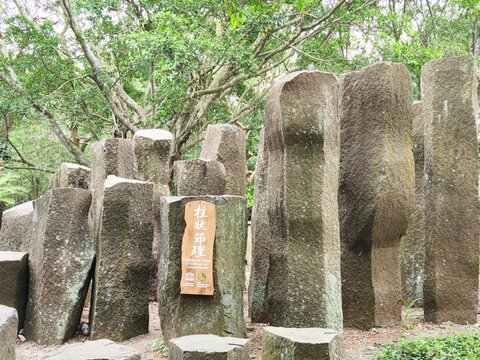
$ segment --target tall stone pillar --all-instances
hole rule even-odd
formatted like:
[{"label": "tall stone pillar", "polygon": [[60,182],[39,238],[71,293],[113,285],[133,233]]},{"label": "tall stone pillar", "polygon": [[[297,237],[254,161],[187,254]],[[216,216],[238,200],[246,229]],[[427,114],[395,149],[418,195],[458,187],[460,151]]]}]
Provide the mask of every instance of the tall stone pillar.
[{"label": "tall stone pillar", "polygon": [[[263,215],[255,219],[255,229],[262,226],[267,227],[265,238],[259,237],[255,230],[254,241],[255,256],[252,277],[252,305],[257,301],[255,293],[263,292],[262,287],[266,287],[264,305],[268,311],[268,317],[272,326],[295,327],[316,327],[331,328],[342,332],[340,264],[340,248],[337,195],[338,189],[339,146],[339,130],[337,101],[338,85],[336,77],[332,74],[317,72],[295,72],[278,80],[272,89],[265,105],[265,140],[268,154],[262,159],[267,163],[267,180],[267,200],[257,193],[256,206],[266,209],[267,219]],[[260,295],[257,309],[262,319],[262,299]]]},{"label": "tall stone pillar", "polygon": [[476,323],[477,317],[480,225],[479,220],[478,178],[479,174],[477,136],[478,103],[477,92],[477,72],[474,58],[470,56],[463,56],[430,61],[422,69],[422,84],[424,104],[425,136],[425,237],[426,243],[424,297],[424,312],[426,321],[439,322],[450,321],[456,323]]},{"label": "tall stone pillar", "polygon": [[339,198],[339,206],[342,252],[342,294],[344,326],[363,328],[393,325],[401,322],[402,301],[402,291],[399,252],[400,239],[405,233],[413,209],[414,191],[414,166],[411,135],[413,117],[412,86],[410,75],[405,65],[385,62],[368,66],[360,71],[343,74],[340,78],[340,96],[339,105],[341,128],[341,154]]}]

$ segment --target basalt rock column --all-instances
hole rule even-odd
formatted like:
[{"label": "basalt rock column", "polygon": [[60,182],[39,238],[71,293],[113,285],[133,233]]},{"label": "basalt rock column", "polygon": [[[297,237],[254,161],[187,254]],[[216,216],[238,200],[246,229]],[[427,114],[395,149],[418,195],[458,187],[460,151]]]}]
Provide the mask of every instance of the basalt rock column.
[{"label": "basalt rock column", "polygon": [[423,302],[423,294],[425,251],[424,220],[424,133],[423,102],[419,101],[414,103],[414,116],[412,133],[413,147],[413,154],[415,165],[415,209],[410,219],[406,233],[402,238],[400,246],[400,254],[402,274],[402,282],[405,287],[404,299],[410,302],[414,300],[419,299],[414,305],[421,306]]},{"label": "basalt rock column", "polygon": [[77,188],[57,188],[49,191],[39,199],[35,201],[33,221],[34,237],[29,255],[29,267],[30,279],[25,324],[25,335],[27,339],[42,344],[54,345],[63,343],[71,337],[77,329],[89,283],[94,253],[93,239],[89,236],[88,221],[88,213],[91,202],[91,196],[88,190]]},{"label": "basalt rock column", "polygon": [[478,173],[477,118],[478,114],[476,69],[473,57],[467,56],[429,61],[422,69],[422,84],[424,104],[425,136],[425,238],[426,242],[424,300],[425,320],[435,322],[475,323],[477,318],[480,223],[479,224]]},{"label": "basalt rock column", "polygon": [[226,172],[226,194],[233,195],[245,196],[246,180],[247,169],[246,164],[246,146],[245,131],[236,126],[224,124],[219,124],[215,125],[208,125],[207,130],[201,153],[201,158],[217,160],[224,165]]},{"label": "basalt rock column", "polygon": [[0,231],[0,251],[10,251],[29,252],[31,242],[33,236],[32,232],[33,230],[32,226],[33,220],[33,200],[25,203],[18,205],[3,212],[2,217],[2,227]]},{"label": "basalt rock column", "polygon": [[[268,222],[262,226],[269,226],[270,236],[263,239],[255,238],[255,247],[259,248],[261,241],[267,241],[270,263],[263,268],[268,271],[266,297],[268,304],[270,324],[274,326],[297,327],[315,327],[332,328],[341,332],[342,326],[340,264],[340,248],[337,193],[338,188],[339,148],[339,130],[337,101],[338,83],[334,74],[318,72],[295,72],[278,80],[272,89],[265,105],[265,139],[268,151],[267,204]],[[262,279],[260,275],[252,274],[253,279]]]},{"label": "basalt rock column", "polygon": [[103,202],[100,214],[96,262],[92,294],[92,303],[90,313],[90,338],[95,339],[107,338],[114,341],[122,341],[148,332],[149,315],[148,300],[149,280],[145,275],[150,271],[153,231],[152,197],[153,193],[153,184],[136,180],[125,179],[110,175],[105,182],[103,196]]},{"label": "basalt rock column", "polygon": [[343,74],[340,78],[340,97],[339,104],[341,128],[341,166],[339,194],[339,205],[342,251],[342,294],[344,325],[361,328],[392,325],[401,322],[401,303],[402,291],[399,252],[400,239],[404,235],[413,209],[414,191],[414,167],[411,134],[413,116],[412,87],[410,74],[404,65],[392,63],[379,63],[366,67],[360,71]]},{"label": "basalt rock column", "polygon": [[175,161],[174,165],[178,196],[211,195],[221,195],[225,194],[226,180],[226,174],[225,167],[219,161],[208,159],[202,159],[198,159]]},{"label": "basalt rock column", "polygon": [[267,323],[269,320],[269,313],[267,305],[266,296],[267,282],[269,270],[269,261],[271,246],[270,229],[267,211],[268,200],[267,193],[267,177],[268,151],[265,140],[265,130],[263,127],[260,134],[255,172],[254,195],[251,220],[252,244],[252,263],[251,274],[249,284],[249,314],[253,322],[258,322]]},{"label": "basalt rock column", "polygon": [[[246,198],[238,196],[190,196],[188,197],[165,197],[161,198],[162,210],[162,232],[161,237],[162,249],[159,266],[158,279],[158,292],[160,321],[163,335],[166,340],[177,337],[198,334],[211,334],[221,336],[246,337],[246,332],[243,313],[243,291],[247,229],[246,206]],[[214,292],[213,296],[193,295],[180,295],[180,285],[182,274],[181,258],[183,237],[186,225],[185,218],[185,207],[188,202],[198,200],[210,202],[215,205],[216,219],[213,264],[213,280]]]},{"label": "basalt rock column", "polygon": [[89,189],[90,175],[90,168],[81,165],[69,163],[63,163],[56,172],[50,179],[49,184],[49,189],[61,187],[76,187],[85,189]]}]

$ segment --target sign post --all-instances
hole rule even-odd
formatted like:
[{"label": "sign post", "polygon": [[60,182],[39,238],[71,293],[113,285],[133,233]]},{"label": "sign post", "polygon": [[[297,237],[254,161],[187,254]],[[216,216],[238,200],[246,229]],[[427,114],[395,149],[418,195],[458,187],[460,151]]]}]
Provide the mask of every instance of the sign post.
[{"label": "sign post", "polygon": [[182,265],[181,294],[200,295],[213,295],[214,291],[213,276],[213,254],[215,235],[216,220],[215,205],[209,202],[203,201],[192,201],[186,204],[185,211],[185,217],[186,225],[182,243]]}]

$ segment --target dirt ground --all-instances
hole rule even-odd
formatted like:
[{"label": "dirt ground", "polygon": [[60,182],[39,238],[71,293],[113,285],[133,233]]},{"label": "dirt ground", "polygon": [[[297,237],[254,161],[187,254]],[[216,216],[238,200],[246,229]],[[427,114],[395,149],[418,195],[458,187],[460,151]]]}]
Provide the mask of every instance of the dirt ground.
[{"label": "dirt ground", "polygon": [[[378,350],[378,345],[387,343],[396,342],[403,338],[415,338],[421,336],[438,336],[475,330],[480,332],[480,324],[464,325],[457,325],[449,323],[437,325],[414,320],[423,316],[422,309],[409,315],[410,323],[415,325],[412,330],[402,325],[382,328],[376,328],[366,331],[347,328],[344,331],[345,360],[366,360],[373,359],[372,355]],[[160,349],[162,336],[158,314],[158,303],[150,303],[150,320],[149,333],[121,343],[137,349],[142,355],[142,360],[168,359],[162,354]],[[20,342],[19,339],[16,350],[16,360],[42,360],[53,354],[61,346],[41,346],[29,341]],[[247,329],[247,335],[252,341],[251,359],[261,359],[261,338],[262,328],[267,324],[252,324],[246,317]],[[87,337],[78,333],[69,343],[86,341]],[[83,320],[87,319],[87,312],[84,311]]]}]

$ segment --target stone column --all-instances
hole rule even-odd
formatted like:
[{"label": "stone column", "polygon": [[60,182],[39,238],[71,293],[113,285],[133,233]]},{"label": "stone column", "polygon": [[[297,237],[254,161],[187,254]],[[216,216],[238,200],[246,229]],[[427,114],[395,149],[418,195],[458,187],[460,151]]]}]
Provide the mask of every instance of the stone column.
[{"label": "stone column", "polygon": [[385,62],[368,66],[360,71],[343,74],[340,78],[340,95],[339,104],[341,128],[341,166],[339,194],[339,205],[342,251],[342,294],[344,326],[366,328],[391,325],[400,323],[402,306],[401,300],[402,292],[399,252],[400,239],[404,235],[413,209],[414,189],[414,166],[411,135],[413,117],[412,86],[410,75],[405,65]]},{"label": "stone column", "polygon": [[0,251],[10,251],[29,252],[33,234],[32,235],[33,227],[32,229],[33,217],[33,201],[30,201],[11,208],[3,212],[2,217],[2,227],[0,231]]},{"label": "stone column", "polygon": [[202,159],[198,159],[175,161],[174,166],[174,170],[176,179],[177,191],[177,196],[211,195],[221,195],[225,194],[226,182],[226,171],[224,165],[218,161],[209,159]]},{"label": "stone column", "polygon": [[[167,340],[177,337],[198,334],[211,334],[221,336],[246,337],[246,332],[243,313],[243,291],[247,228],[246,209],[246,197],[234,196],[193,196],[189,197],[162,197],[162,228],[161,241],[163,250],[161,254],[158,274],[159,282],[158,294],[160,319],[163,337]],[[182,241],[186,224],[184,219],[185,207],[189,201],[203,200],[213,203],[216,207],[216,227],[213,264],[214,296],[180,295],[180,283],[182,274],[181,263]]]},{"label": "stone column", "polygon": [[269,261],[272,242],[269,230],[270,229],[267,211],[268,205],[267,189],[268,163],[268,151],[265,140],[265,128],[262,128],[260,134],[255,172],[254,193],[253,205],[251,219],[252,247],[252,264],[249,285],[249,315],[253,322],[269,323],[269,314],[268,303],[266,299],[267,282],[269,270]]},{"label": "stone column", "polygon": [[1,360],[15,360],[15,351],[17,334],[18,322],[18,318],[16,310],[14,308],[3,305],[0,305],[0,350],[1,348],[0,357]]},{"label": "stone column", "polygon": [[89,189],[90,177],[90,168],[81,165],[70,163],[63,163],[56,172],[50,179],[49,184],[49,189],[61,187],[76,187],[85,189]]},{"label": "stone column", "polygon": [[[269,227],[267,235],[264,239],[255,237],[255,256],[260,256],[270,263],[254,268],[255,272],[269,271],[267,275],[252,273],[254,281],[260,280],[260,288],[265,287],[270,324],[274,326],[297,327],[317,327],[332,328],[341,332],[342,326],[340,264],[340,247],[337,200],[339,156],[339,130],[337,101],[338,83],[334,74],[307,71],[293,73],[279,79],[271,90],[265,106],[265,138],[268,155],[264,160],[268,161],[267,180],[267,198],[264,205],[268,218],[256,218],[264,223],[254,225]],[[260,247],[269,254],[259,254]]]},{"label": "stone column", "polygon": [[91,202],[91,196],[89,191],[78,188],[57,188],[49,191],[35,202],[33,219],[34,238],[29,254],[29,264],[30,280],[25,323],[25,335],[27,339],[41,344],[54,345],[60,344],[68,340],[77,330],[90,278],[94,252],[93,239],[89,236],[88,221],[88,213]]},{"label": "stone column", "polygon": [[136,180],[125,179],[114,176],[108,176],[104,186],[103,201],[99,226],[96,263],[94,277],[92,295],[92,303],[90,313],[90,339],[98,339],[107,338],[114,341],[122,341],[148,332],[149,314],[148,300],[149,280],[145,275],[151,270],[153,260],[151,256],[153,232],[153,219],[152,208],[153,184]]},{"label": "stone column", "polygon": [[402,283],[405,287],[404,292],[404,299],[410,302],[419,299],[415,303],[416,306],[421,306],[423,302],[423,293],[425,250],[424,221],[424,136],[423,102],[419,101],[414,103],[414,116],[412,133],[413,149],[413,154],[415,166],[415,209],[410,219],[406,233],[402,238],[400,246],[400,254],[402,274]]},{"label": "stone column", "polygon": [[215,125],[208,125],[207,130],[200,157],[206,159],[211,159],[219,161],[224,165],[226,172],[226,194],[233,195],[245,196],[247,167],[246,164],[246,145],[245,132],[237,126],[224,124],[219,124]]},{"label": "stone column", "polygon": [[480,225],[479,220],[478,177],[479,173],[478,162],[477,129],[478,110],[477,89],[477,73],[474,58],[470,56],[463,56],[430,61],[422,69],[422,84],[424,104],[425,138],[425,232],[426,250],[425,263],[424,306],[425,320],[435,322],[476,323],[477,317]]}]

